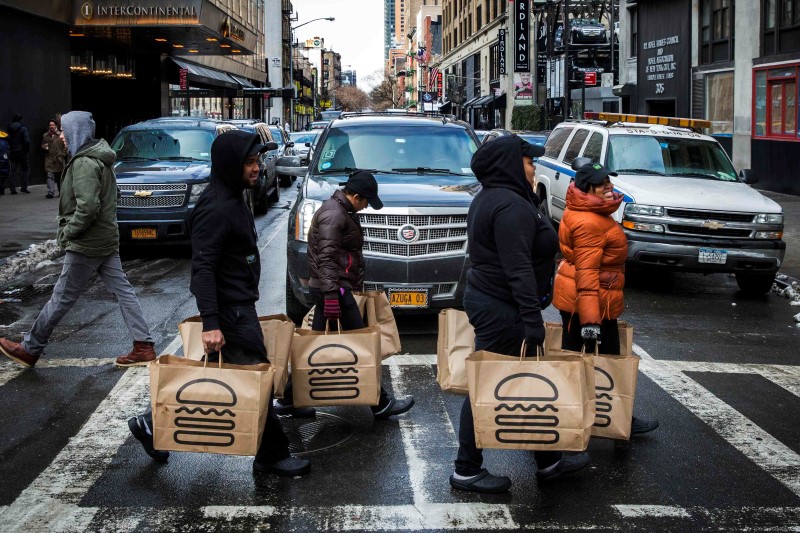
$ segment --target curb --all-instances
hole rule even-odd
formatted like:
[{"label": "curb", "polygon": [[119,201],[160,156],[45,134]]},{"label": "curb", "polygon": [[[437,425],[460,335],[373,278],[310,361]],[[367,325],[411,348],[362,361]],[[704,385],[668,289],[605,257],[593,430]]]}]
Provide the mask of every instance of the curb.
[{"label": "curb", "polygon": [[783,274],[781,279],[776,278],[774,282],[777,285],[782,289],[785,289],[789,287],[794,283],[800,284],[800,280],[791,276]]}]

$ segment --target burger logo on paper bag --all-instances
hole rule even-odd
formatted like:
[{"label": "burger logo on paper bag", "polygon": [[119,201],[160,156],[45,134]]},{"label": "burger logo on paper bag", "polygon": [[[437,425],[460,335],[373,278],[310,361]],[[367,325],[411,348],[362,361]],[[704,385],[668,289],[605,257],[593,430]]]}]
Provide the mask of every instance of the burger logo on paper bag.
[{"label": "burger logo on paper bag", "polygon": [[317,400],[340,400],[357,398],[360,393],[358,386],[359,380],[358,376],[349,374],[358,374],[358,369],[354,367],[358,362],[358,356],[351,348],[338,344],[328,344],[315,349],[308,357],[308,365],[313,368],[308,372],[308,376],[319,376],[309,378],[310,392],[310,398]]},{"label": "burger logo on paper bag", "polygon": [[237,397],[235,392],[228,384],[215,379],[203,378],[190,381],[182,386],[176,394],[176,402],[183,405],[174,411],[176,415],[185,413],[184,416],[175,416],[174,425],[179,429],[173,434],[174,441],[179,444],[192,445],[217,446],[222,447],[231,446],[234,442],[235,438],[232,432],[236,425],[234,419],[236,414],[227,407],[234,407],[237,402]]},{"label": "burger logo on paper bag", "polygon": [[[610,414],[612,410],[612,404],[610,403],[613,398],[608,392],[613,391],[615,386],[612,377],[607,372],[600,368],[595,367],[596,374],[595,375],[596,405],[596,413],[594,426],[599,427],[608,427],[611,423],[611,418]],[[602,413],[610,413],[608,414],[600,414]]]},{"label": "burger logo on paper bag", "polygon": [[[545,377],[535,373],[522,373],[509,376],[500,381],[495,388],[494,396],[500,403],[494,410],[498,413],[494,419],[498,428],[495,433],[497,441],[503,443],[538,444],[552,444],[558,442],[560,435],[556,428],[560,419],[554,415],[543,414],[549,412],[557,413],[558,409],[550,402],[557,400],[559,395],[558,390],[554,383]],[[519,391],[526,391],[526,396],[518,396]]]}]

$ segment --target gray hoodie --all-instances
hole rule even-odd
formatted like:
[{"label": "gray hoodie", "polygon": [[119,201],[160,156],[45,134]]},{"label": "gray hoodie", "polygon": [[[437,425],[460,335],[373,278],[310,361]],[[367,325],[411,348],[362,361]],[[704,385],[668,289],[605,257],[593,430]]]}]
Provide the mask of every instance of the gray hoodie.
[{"label": "gray hoodie", "polygon": [[71,111],[61,116],[61,123],[68,150],[69,156],[72,157],[77,153],[90,141],[94,139],[95,133],[95,123],[90,112],[80,111]]}]

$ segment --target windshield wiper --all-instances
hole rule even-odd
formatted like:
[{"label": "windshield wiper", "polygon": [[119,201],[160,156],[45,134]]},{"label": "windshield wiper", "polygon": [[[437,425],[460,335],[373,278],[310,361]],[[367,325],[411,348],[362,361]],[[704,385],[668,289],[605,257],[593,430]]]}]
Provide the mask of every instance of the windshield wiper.
[{"label": "windshield wiper", "polygon": [[198,158],[191,157],[189,156],[170,156],[172,157],[167,157],[162,160],[175,161],[206,161],[206,160]]},{"label": "windshield wiper", "polygon": [[725,181],[736,181],[733,179],[728,180],[724,179],[721,179],[717,176],[712,174],[697,172],[681,172],[672,174],[672,176],[687,177],[694,177],[714,180]]},{"label": "windshield wiper", "polygon": [[614,172],[621,173],[629,173],[634,174],[632,173],[648,174],[653,175],[666,176],[666,174],[656,171],[648,169],[634,168],[628,169],[619,169]]},{"label": "windshield wiper", "polygon": [[394,168],[391,170],[401,173],[415,172],[420,174],[425,173],[441,174],[445,174],[461,176],[467,176],[467,174],[451,171],[450,169],[442,168],[418,167],[411,167],[407,168]]},{"label": "windshield wiper", "polygon": [[119,161],[140,160],[153,161],[157,161],[157,159],[153,158],[144,157],[138,156],[125,156],[127,157],[122,157],[118,158]]},{"label": "windshield wiper", "polygon": [[333,168],[324,169],[320,171],[321,174],[338,173],[349,173],[362,170],[375,174],[376,173],[391,174],[395,174],[399,173],[392,170],[371,169],[365,168],[343,167],[333,169]]}]

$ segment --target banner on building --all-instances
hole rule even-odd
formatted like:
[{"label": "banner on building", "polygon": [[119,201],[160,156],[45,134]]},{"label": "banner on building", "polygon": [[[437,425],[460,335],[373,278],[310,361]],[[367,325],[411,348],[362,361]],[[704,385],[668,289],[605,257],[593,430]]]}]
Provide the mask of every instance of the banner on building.
[{"label": "banner on building", "polygon": [[506,29],[499,29],[498,34],[498,56],[499,75],[507,75],[506,64]]},{"label": "banner on building", "polygon": [[530,37],[529,24],[530,0],[516,0],[514,12],[515,34],[515,47],[514,51],[515,63],[514,72],[530,72]]}]

